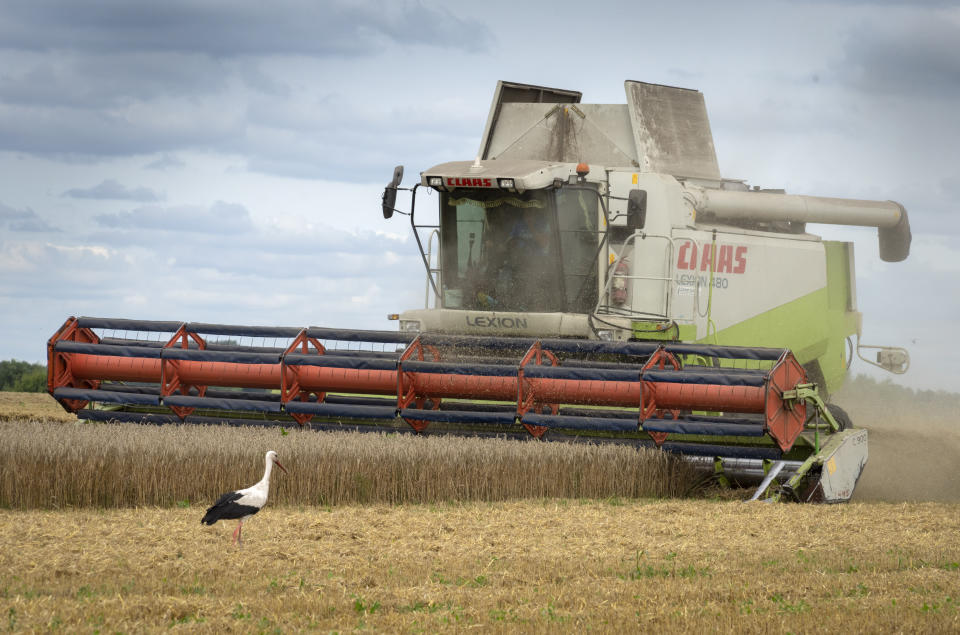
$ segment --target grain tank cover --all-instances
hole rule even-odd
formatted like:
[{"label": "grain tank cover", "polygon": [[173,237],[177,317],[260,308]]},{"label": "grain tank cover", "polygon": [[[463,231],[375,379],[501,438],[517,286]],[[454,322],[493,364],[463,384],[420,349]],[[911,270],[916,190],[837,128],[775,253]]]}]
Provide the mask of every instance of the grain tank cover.
[{"label": "grain tank cover", "polygon": [[703,95],[699,91],[628,80],[625,84],[630,120],[640,168],[644,171],[715,180],[721,179]]},{"label": "grain tank cover", "polygon": [[580,104],[580,92],[503,82],[498,82],[480,149],[481,159],[519,159],[576,163],[581,162],[609,167],[624,167],[685,177],[719,180],[719,171],[703,96],[699,91],[628,80],[625,84],[627,104]]},{"label": "grain tank cover", "polygon": [[579,103],[582,96],[581,92],[532,85],[498,81],[491,108],[482,138],[479,156],[483,159],[491,158],[488,154],[492,129],[496,126],[500,119],[500,114],[504,104],[521,103],[553,104],[562,103]]}]

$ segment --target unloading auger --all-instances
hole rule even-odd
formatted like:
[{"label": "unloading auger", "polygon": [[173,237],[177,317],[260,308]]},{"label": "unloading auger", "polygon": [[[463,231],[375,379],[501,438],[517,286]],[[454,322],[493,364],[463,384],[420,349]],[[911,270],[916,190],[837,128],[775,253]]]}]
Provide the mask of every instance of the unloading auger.
[{"label": "unloading auger", "polygon": [[[316,429],[381,430],[527,437],[654,446],[673,452],[723,476],[752,482],[779,474],[789,478],[774,495],[787,495],[798,500],[836,502],[848,499],[866,459],[866,431],[846,429],[826,408],[790,350],[665,342],[616,342],[550,338],[479,337],[320,328],[260,327],[71,317],[48,342],[49,391],[63,406],[83,419],[161,423],[190,422],[276,423],[293,421]],[[839,458],[848,469],[836,470]]]}]

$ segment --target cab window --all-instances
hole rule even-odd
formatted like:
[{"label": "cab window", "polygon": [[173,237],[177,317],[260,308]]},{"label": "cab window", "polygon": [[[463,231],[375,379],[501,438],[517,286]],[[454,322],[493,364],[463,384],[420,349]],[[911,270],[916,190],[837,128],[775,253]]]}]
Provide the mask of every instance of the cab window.
[{"label": "cab window", "polygon": [[560,250],[556,248],[558,232],[551,196],[545,191],[535,191],[519,194],[495,190],[463,189],[445,193],[441,198],[442,301],[445,308],[502,311],[525,311],[542,312],[563,311],[566,303],[560,259]]}]

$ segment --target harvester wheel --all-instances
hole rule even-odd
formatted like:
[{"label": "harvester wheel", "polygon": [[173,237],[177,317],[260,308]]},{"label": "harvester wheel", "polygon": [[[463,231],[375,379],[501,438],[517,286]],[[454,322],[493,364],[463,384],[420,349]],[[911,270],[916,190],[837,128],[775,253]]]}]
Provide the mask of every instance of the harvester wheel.
[{"label": "harvester wheel", "polygon": [[850,417],[840,406],[830,403],[832,404],[827,404],[827,409],[839,425],[841,431],[851,428],[852,424]]}]

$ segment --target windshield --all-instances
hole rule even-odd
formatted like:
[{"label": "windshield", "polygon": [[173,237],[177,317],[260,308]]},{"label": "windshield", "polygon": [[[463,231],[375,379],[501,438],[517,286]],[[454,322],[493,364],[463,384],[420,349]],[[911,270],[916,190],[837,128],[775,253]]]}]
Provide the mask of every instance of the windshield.
[{"label": "windshield", "polygon": [[445,308],[533,312],[586,312],[592,310],[597,300],[597,197],[595,193],[581,190],[539,190],[518,194],[495,190],[462,189],[443,194],[441,201],[441,232],[443,304]]}]

